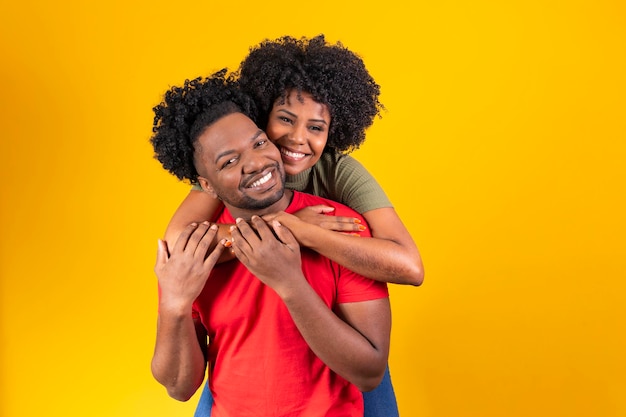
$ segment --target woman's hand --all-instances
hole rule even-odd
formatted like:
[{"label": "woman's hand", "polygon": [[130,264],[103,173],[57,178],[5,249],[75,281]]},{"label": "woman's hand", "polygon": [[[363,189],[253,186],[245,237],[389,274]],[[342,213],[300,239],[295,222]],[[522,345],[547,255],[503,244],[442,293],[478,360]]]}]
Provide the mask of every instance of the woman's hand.
[{"label": "woman's hand", "polygon": [[303,222],[329,230],[341,232],[359,232],[365,230],[365,226],[361,224],[359,219],[352,217],[348,217],[327,215],[327,213],[331,213],[335,210],[332,206],[318,205],[303,208],[292,215],[282,212],[275,214],[264,216],[263,219],[267,221],[277,220],[291,229],[298,227],[293,216]]}]

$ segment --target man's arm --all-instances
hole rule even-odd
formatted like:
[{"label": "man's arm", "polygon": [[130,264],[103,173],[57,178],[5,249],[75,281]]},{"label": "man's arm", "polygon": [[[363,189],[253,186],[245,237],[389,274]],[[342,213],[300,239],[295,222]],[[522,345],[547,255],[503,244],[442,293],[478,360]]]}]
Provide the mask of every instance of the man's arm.
[{"label": "man's arm", "polygon": [[216,237],[217,227],[206,223],[192,224],[183,231],[170,255],[164,242],[160,240],[155,271],[159,281],[160,292],[156,342],[151,369],[156,380],[165,386],[170,396],[181,401],[187,401],[203,382],[206,366],[205,350],[206,332],[201,324],[192,317],[192,304],[201,292],[208,277],[223,249],[221,241],[207,258],[206,253]]},{"label": "man's arm", "polygon": [[328,307],[308,283],[301,270],[301,257],[298,243],[290,231],[276,222],[272,223],[274,234],[263,220],[256,216],[251,219],[256,232],[245,221],[238,221],[237,226],[231,231],[233,248],[236,256],[256,276],[273,289],[283,300],[300,332],[310,347],[321,360],[334,371],[357,386],[362,392],[374,389],[381,381],[388,358],[391,316],[388,298],[370,301],[344,304],[340,306],[341,319]]},{"label": "man's arm", "polygon": [[381,382],[388,359],[391,317],[389,299],[385,298],[370,301],[341,304],[340,309],[343,320],[338,317],[327,307],[308,284],[300,289],[292,288],[287,295],[281,296],[300,332],[316,355],[335,372],[354,384],[362,391],[369,391],[377,387]]}]

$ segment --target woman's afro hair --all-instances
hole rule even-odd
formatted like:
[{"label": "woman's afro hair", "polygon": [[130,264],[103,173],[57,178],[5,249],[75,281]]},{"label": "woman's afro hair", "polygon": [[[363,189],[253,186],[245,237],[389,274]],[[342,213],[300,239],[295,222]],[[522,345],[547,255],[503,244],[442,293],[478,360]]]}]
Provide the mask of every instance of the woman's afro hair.
[{"label": "woman's afro hair", "polygon": [[154,113],[153,134],[150,140],[154,148],[155,158],[159,160],[164,168],[181,180],[187,179],[192,183],[196,183],[198,174],[194,165],[194,144],[205,128],[220,118],[231,113],[240,112],[255,120],[256,116],[256,108],[252,99],[241,91],[232,75],[227,75],[227,70],[223,69],[207,78],[200,77],[192,80],[186,80],[182,87],[173,87],[165,93],[163,102],[153,108]]},{"label": "woman's afro hair", "polygon": [[331,121],[327,146],[339,152],[349,152],[358,148],[365,139],[365,131],[373,122],[375,116],[379,116],[384,107],[379,101],[380,87],[369,74],[361,58],[346,48],[339,42],[333,45],[327,43],[323,34],[310,39],[304,38],[297,39],[287,36],[272,40],[266,40],[251,49],[249,54],[240,65],[238,72],[240,87],[255,100],[259,113],[257,122],[259,126],[266,127],[271,109],[276,102],[283,102],[292,90],[309,93],[315,101],[327,106],[331,116]]}]

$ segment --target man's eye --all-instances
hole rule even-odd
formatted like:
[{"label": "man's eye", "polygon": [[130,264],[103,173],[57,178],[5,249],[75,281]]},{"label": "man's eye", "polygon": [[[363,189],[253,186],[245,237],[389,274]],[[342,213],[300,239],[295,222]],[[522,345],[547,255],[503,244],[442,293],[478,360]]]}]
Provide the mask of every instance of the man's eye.
[{"label": "man's eye", "polygon": [[256,144],[256,147],[259,147],[264,145],[268,142],[267,141],[266,139],[261,139],[263,140],[259,140]]},{"label": "man's eye", "polygon": [[236,162],[237,158],[232,158],[224,162],[224,165],[223,163],[222,168],[225,168],[230,165]]}]

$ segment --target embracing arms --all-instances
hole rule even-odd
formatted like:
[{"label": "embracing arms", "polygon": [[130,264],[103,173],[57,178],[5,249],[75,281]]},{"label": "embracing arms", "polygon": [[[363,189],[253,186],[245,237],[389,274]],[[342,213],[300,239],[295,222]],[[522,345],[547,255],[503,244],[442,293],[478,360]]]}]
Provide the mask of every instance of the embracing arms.
[{"label": "embracing arms", "polygon": [[[351,232],[360,230],[352,218],[328,216],[321,214],[333,210],[329,207],[316,206],[301,210],[297,214],[298,218],[284,213],[273,217],[266,217],[266,221],[276,218],[291,230],[301,244],[364,276],[378,281],[419,286],[423,282],[424,272],[421,256],[410,234],[393,208],[383,208],[367,211],[363,215],[369,226],[372,235],[371,239],[358,239],[335,231]],[[221,203],[203,191],[192,190],[179,207],[169,223],[165,236],[166,242],[175,242],[180,233],[192,222],[200,222],[212,219],[221,207]],[[217,238],[230,238],[227,225],[221,225]],[[224,251],[220,259],[222,261],[234,258],[229,251]]]},{"label": "embracing arms", "polygon": [[422,261],[418,249],[409,233],[393,208],[382,208],[368,211],[363,214],[371,230],[372,238],[357,238],[344,233],[338,233],[331,230],[341,230],[345,232],[357,232],[360,226],[351,218],[322,215],[321,212],[332,212],[332,208],[323,206],[315,206],[301,210],[294,215],[283,213],[264,217],[266,220],[277,219],[290,229],[300,244],[313,250],[362,275],[378,281],[419,286],[422,282],[424,275]]}]

